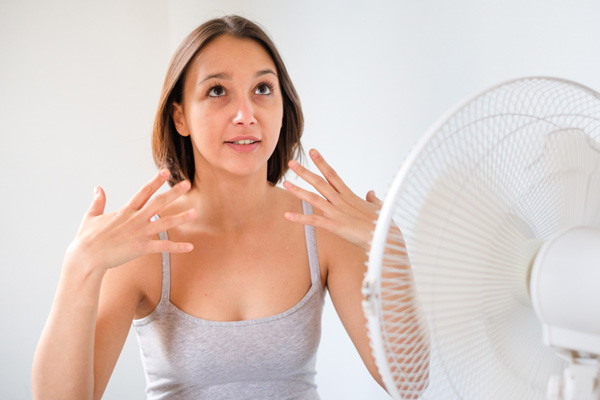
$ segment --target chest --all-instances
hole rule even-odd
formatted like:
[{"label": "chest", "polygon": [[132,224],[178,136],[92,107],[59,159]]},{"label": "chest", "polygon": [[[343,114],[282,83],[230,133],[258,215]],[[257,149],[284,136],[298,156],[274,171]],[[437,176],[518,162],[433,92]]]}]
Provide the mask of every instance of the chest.
[{"label": "chest", "polygon": [[179,308],[189,314],[206,320],[223,321],[236,321],[260,318],[280,313],[292,307],[301,300],[311,287],[311,277],[306,239],[303,226],[295,226],[287,230],[265,229],[260,234],[220,235],[205,234],[193,236],[194,251],[188,254],[171,254],[170,289],[170,301]]}]

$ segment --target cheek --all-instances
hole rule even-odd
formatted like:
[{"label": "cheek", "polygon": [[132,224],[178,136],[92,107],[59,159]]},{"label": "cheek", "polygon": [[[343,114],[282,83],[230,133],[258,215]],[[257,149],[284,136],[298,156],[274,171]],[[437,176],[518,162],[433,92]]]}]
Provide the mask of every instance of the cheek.
[{"label": "cheek", "polygon": [[208,140],[207,136],[211,134],[215,134],[219,131],[219,127],[222,126],[222,118],[220,118],[220,113],[207,107],[198,106],[189,114],[191,117],[188,122],[191,127],[192,132],[192,136],[199,140]]},{"label": "cheek", "polygon": [[271,133],[271,136],[274,137],[274,142],[278,142],[281,134],[281,130],[283,123],[283,113],[281,112],[274,112],[271,116],[269,123],[269,129]]},{"label": "cheek", "polygon": [[271,117],[271,121],[270,123],[275,129],[276,127],[278,134],[283,124],[283,106],[284,105],[280,104],[272,110]]}]

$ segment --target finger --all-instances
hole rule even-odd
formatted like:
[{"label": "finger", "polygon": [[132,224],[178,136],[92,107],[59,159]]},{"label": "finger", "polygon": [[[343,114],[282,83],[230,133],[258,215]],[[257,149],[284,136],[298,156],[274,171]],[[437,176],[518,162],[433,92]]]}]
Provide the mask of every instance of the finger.
[{"label": "finger", "polygon": [[284,181],[283,184],[284,188],[293,194],[297,197],[309,203],[313,206],[328,214],[332,213],[334,210],[333,205],[327,201],[327,200],[313,192],[303,189],[295,185],[288,181]]},{"label": "finger", "polygon": [[153,216],[159,213],[169,204],[182,195],[188,191],[191,187],[190,181],[181,181],[166,192],[158,195],[149,201],[142,207],[140,215],[145,221],[149,220]]},{"label": "finger", "polygon": [[334,169],[330,166],[316,149],[311,149],[309,152],[311,158],[319,170],[332,187],[339,193],[344,200],[346,202],[353,207],[360,209],[365,201],[355,194],[342,180]]},{"label": "finger", "polygon": [[98,186],[94,188],[94,197],[92,202],[88,210],[87,214],[90,216],[98,216],[103,214],[104,212],[106,201],[105,193],[101,187]]},{"label": "finger", "polygon": [[312,149],[308,152],[311,158],[317,167],[324,177],[334,189],[338,192],[342,194],[352,193],[353,194],[337,173],[325,160],[319,152],[315,149]]},{"label": "finger", "polygon": [[291,160],[288,164],[291,169],[299,176],[305,181],[311,185],[323,196],[328,200],[334,202],[339,198],[339,193],[324,179],[318,175],[312,172],[304,167],[295,160]]},{"label": "finger", "polygon": [[190,209],[176,215],[165,217],[151,223],[147,234],[154,235],[160,232],[167,231],[175,227],[186,223],[193,220],[197,217],[197,213],[195,209]]},{"label": "finger", "polygon": [[[283,215],[290,221],[313,226],[317,228],[324,229],[337,235],[363,248],[368,248],[374,226],[373,224],[360,219],[352,219],[344,223],[340,221],[313,214],[300,214],[291,212],[287,212]],[[352,230],[347,228],[348,225],[353,226]]]},{"label": "finger", "polygon": [[193,250],[193,244],[184,242],[174,242],[167,240],[154,240],[147,242],[144,246],[143,252],[147,254],[150,253],[161,253],[165,252],[172,253],[184,253],[189,252]]},{"label": "finger", "polygon": [[333,232],[337,229],[338,225],[335,221],[313,214],[302,214],[290,212],[283,213],[285,218],[290,221],[325,229],[329,231]]},{"label": "finger", "polygon": [[366,197],[366,201],[367,201],[378,206],[382,206],[382,201],[378,198],[373,190],[371,190],[367,193]]},{"label": "finger", "polygon": [[170,175],[169,170],[165,169],[158,172],[156,176],[142,187],[130,200],[125,207],[132,210],[140,210],[148,201],[152,196],[168,179]]}]

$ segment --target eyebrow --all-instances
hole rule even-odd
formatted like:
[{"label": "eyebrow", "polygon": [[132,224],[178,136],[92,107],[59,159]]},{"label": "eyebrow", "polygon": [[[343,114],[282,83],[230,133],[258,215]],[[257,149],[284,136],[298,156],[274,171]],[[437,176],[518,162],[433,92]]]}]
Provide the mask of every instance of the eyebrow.
[{"label": "eyebrow", "polygon": [[[232,79],[232,75],[228,73],[215,73],[207,76],[197,84],[199,85],[208,80],[213,79],[217,79],[230,80]],[[258,71],[255,75],[256,78],[269,74],[273,74],[277,78],[277,74],[271,69],[266,69]]]},{"label": "eyebrow", "polygon": [[277,75],[273,70],[269,69],[259,70],[255,75],[255,77],[260,77],[269,74],[273,74],[276,78],[277,76]]},{"label": "eyebrow", "polygon": [[202,80],[199,83],[198,81],[198,85],[199,85],[208,80],[213,79],[218,79],[231,80],[231,75],[226,73],[214,73],[216,74],[211,74],[207,76]]}]

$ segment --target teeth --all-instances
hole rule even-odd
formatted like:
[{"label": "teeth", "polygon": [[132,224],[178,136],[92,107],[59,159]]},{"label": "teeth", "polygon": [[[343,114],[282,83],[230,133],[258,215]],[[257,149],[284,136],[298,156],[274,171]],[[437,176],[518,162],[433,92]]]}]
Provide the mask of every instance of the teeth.
[{"label": "teeth", "polygon": [[235,141],[232,143],[237,144],[246,145],[255,143],[255,141],[251,140],[238,140],[240,141]]}]

